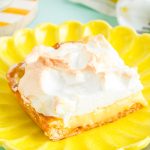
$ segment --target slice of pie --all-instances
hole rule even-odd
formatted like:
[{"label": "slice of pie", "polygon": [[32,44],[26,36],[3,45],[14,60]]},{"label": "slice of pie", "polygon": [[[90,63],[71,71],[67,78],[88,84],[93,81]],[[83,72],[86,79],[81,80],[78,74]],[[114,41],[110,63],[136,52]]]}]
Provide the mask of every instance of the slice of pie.
[{"label": "slice of pie", "polygon": [[138,73],[136,68],[132,68],[127,66],[108,42],[102,35],[98,35],[79,42],[69,42],[55,45],[54,47],[49,47],[41,46],[35,47],[31,54],[27,57],[23,63],[18,64],[10,69],[7,75],[8,82],[12,90],[16,95],[23,108],[40,127],[51,140],[58,140],[81,133],[82,132],[114,121],[140,109],[148,104],[144,98],[141,91],[144,88],[140,82]]}]

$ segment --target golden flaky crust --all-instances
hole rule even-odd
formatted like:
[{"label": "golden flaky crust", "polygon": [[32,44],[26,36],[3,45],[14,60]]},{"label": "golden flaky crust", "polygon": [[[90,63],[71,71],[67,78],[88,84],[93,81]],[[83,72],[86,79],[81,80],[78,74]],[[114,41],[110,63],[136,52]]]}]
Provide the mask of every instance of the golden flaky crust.
[{"label": "golden flaky crust", "polygon": [[110,106],[103,108],[101,108],[95,112],[90,113],[79,117],[80,116],[73,117],[71,118],[70,125],[69,127],[65,127],[62,119],[50,116],[45,116],[35,111],[35,110],[30,104],[30,102],[26,101],[23,100],[18,90],[18,84],[19,80],[24,73],[24,65],[25,64],[21,63],[15,66],[16,67],[11,68],[7,75],[8,82],[10,87],[17,97],[19,102],[23,108],[29,115],[39,126],[49,138],[50,139],[54,141],[62,139],[71,136],[76,135],[86,130],[100,126],[101,126],[108,123],[113,122],[127,115],[140,109],[145,105],[144,102],[144,98],[143,98],[141,93],[133,96],[127,100],[135,99],[134,100],[134,101],[130,103],[123,106],[124,105],[120,102],[116,105],[114,104]]}]

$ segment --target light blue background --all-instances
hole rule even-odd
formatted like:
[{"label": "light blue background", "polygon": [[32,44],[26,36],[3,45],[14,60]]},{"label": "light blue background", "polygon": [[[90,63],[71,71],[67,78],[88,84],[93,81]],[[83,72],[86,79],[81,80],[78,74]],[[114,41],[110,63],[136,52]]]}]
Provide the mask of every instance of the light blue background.
[{"label": "light blue background", "polygon": [[89,8],[79,4],[75,4],[71,2],[68,0],[40,0],[39,3],[39,10],[37,16],[33,22],[29,25],[29,27],[33,27],[38,24],[44,22],[49,22],[57,24],[61,23],[68,20],[77,20],[83,22],[81,23],[85,23],[92,20],[99,19],[105,20],[111,24],[112,26],[117,25],[117,21],[115,17],[110,17],[103,14],[95,11]]}]

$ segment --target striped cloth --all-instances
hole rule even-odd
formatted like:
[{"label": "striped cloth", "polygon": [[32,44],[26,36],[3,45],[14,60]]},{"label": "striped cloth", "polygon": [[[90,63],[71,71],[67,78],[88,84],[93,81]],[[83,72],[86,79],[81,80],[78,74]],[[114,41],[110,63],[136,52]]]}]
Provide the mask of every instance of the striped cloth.
[{"label": "striped cloth", "polygon": [[[13,0],[11,4],[7,7],[1,10],[0,11],[0,35],[8,35],[12,33],[13,31],[17,29],[15,26],[15,25],[19,28],[21,28],[25,26],[29,23],[30,23],[33,18],[35,17],[35,12],[36,14],[38,0]],[[7,27],[9,27],[9,31],[5,31],[7,30]],[[12,25],[12,29],[11,31],[11,27]],[[6,30],[2,32],[2,30]]]}]

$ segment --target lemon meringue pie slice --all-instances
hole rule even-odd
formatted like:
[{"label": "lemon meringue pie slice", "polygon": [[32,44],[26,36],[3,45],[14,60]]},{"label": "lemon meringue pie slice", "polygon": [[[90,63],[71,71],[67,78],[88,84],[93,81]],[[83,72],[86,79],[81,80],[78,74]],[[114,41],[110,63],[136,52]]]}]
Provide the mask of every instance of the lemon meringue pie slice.
[{"label": "lemon meringue pie slice", "polygon": [[55,45],[54,47],[37,46],[26,58],[24,62],[17,65],[10,69],[7,75],[8,82],[12,90],[17,96],[21,105],[31,117],[42,129],[47,136],[52,140],[58,140],[75,135],[89,129],[103,125],[112,122],[129,114],[147,105],[147,101],[143,98],[142,91],[143,87],[139,79],[139,76],[136,68],[132,68],[126,65],[125,64],[118,54],[104,37],[103,35],[96,35],[98,36],[88,38],[78,42],[69,42]]}]

